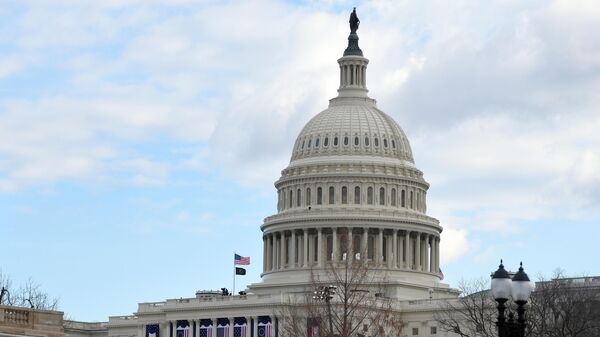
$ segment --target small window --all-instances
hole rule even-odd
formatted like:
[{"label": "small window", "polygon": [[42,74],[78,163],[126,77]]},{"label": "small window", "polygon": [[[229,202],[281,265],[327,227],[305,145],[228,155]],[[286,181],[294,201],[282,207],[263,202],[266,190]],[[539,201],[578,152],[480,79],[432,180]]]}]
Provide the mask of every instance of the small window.
[{"label": "small window", "polygon": [[378,138],[375,138],[374,141],[375,146],[378,147],[379,146],[379,142]]},{"label": "small window", "polygon": [[311,204],[311,190],[312,189],[308,188],[306,190],[306,206],[310,206]]},{"label": "small window", "polygon": [[383,139],[383,144],[386,149],[388,146],[388,144],[387,139]]},{"label": "small window", "polygon": [[365,137],[365,146],[369,146],[369,138],[367,137]]},{"label": "small window", "polygon": [[414,336],[418,336],[419,332],[419,329],[417,328],[412,328],[412,335]]},{"label": "small window", "polygon": [[373,204],[373,189],[372,187],[368,187],[367,194],[367,203],[371,205]]},{"label": "small window", "polygon": [[361,202],[360,187],[358,186],[356,186],[354,190],[354,203],[356,204],[360,204]]},{"label": "small window", "polygon": [[348,203],[347,196],[348,193],[347,188],[348,187],[344,186],[342,188],[342,204],[346,204]]},{"label": "small window", "polygon": [[307,146],[307,148],[310,148],[311,146],[312,139],[309,139]]},{"label": "small window", "polygon": [[401,207],[405,207],[406,203],[405,202],[405,190],[402,190],[401,193]]},{"label": "small window", "polygon": [[392,206],[396,206],[397,200],[396,189],[394,188],[392,188],[391,193],[391,204]]},{"label": "small window", "polygon": [[300,148],[304,149],[305,144],[305,140],[303,140],[302,145],[302,147]]},{"label": "small window", "polygon": [[436,335],[437,333],[437,327],[430,327],[430,334],[432,335]]},{"label": "small window", "polygon": [[319,147],[319,143],[320,139],[318,137],[315,142],[315,147]]},{"label": "small window", "polygon": [[385,191],[384,187],[381,187],[379,191],[379,204],[381,205],[385,205]]},{"label": "small window", "polygon": [[329,187],[329,204],[334,204],[335,190],[333,186]]},{"label": "small window", "polygon": [[297,189],[297,195],[296,202],[297,200],[296,206],[299,207],[301,206],[301,190],[299,189]]},{"label": "small window", "polygon": [[321,205],[322,203],[322,189],[323,188],[319,187],[317,189],[317,205]]},{"label": "small window", "polygon": [[338,146],[338,137],[335,137],[334,140],[334,144],[332,145],[337,146]]},{"label": "small window", "polygon": [[327,136],[324,140],[323,146],[326,147],[328,146],[328,138]]},{"label": "small window", "polygon": [[347,146],[349,142],[349,140],[347,136],[345,137],[344,138],[344,145]]},{"label": "small window", "polygon": [[357,137],[355,137],[354,141],[354,145],[357,146],[359,145],[359,138]]},{"label": "small window", "polygon": [[410,201],[409,199],[410,204],[410,208],[413,209],[413,198],[414,194],[413,191],[410,191]]},{"label": "small window", "polygon": [[293,200],[292,201],[293,195],[293,191],[290,190],[289,197],[289,208],[291,208],[293,204],[292,202]]},{"label": "small window", "polygon": [[396,149],[394,148],[396,148],[395,140],[391,140],[392,148]]}]

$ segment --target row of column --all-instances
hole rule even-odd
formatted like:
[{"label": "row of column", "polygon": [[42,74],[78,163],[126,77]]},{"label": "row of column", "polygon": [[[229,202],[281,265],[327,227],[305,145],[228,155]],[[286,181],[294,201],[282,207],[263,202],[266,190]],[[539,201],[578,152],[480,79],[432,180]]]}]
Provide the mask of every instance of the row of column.
[{"label": "row of column", "polygon": [[397,269],[407,269],[435,273],[439,273],[439,236],[423,232],[349,227],[332,227],[330,228],[316,228],[287,231],[272,232],[263,236],[263,272],[267,272],[293,268],[323,267],[327,262],[334,262],[349,259],[366,259],[378,266]]},{"label": "row of column", "polygon": [[[168,320],[160,324],[160,337],[176,337],[177,320]],[[253,317],[245,317],[246,321],[245,332],[247,337],[252,337],[250,336],[258,337],[258,323],[259,321],[257,316]],[[200,337],[200,322],[205,319],[194,319],[192,320],[186,320],[190,323],[189,330],[189,337]],[[228,336],[224,337],[234,337],[234,327],[235,317],[228,317],[229,323]],[[213,337],[217,337],[218,318],[207,319],[212,322],[211,328]],[[138,336],[141,337],[145,336],[144,331],[145,326],[141,325],[138,328]],[[252,320],[253,324],[250,324]],[[195,324],[195,330],[193,327]]]},{"label": "row of column", "polygon": [[340,64],[340,87],[343,88],[349,86],[353,86],[366,87],[366,65],[358,64]]}]

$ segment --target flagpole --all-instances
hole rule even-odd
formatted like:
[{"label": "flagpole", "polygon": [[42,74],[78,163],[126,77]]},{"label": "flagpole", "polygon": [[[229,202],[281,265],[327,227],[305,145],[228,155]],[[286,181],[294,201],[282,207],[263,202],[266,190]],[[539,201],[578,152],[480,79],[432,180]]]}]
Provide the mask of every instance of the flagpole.
[{"label": "flagpole", "polygon": [[233,270],[233,287],[232,296],[234,296],[235,292],[235,281],[236,275],[235,258],[235,254],[236,254],[234,251],[234,255]]}]

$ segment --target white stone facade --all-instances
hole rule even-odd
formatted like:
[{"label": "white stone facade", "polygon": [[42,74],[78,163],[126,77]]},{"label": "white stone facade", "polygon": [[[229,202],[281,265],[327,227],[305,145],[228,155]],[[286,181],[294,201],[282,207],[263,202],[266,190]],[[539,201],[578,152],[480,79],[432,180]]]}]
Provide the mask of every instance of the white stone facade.
[{"label": "white stone facade", "polygon": [[161,337],[177,337],[177,327],[188,327],[189,337],[203,337],[208,325],[213,337],[223,334],[233,337],[235,329],[245,329],[248,337],[258,337],[258,329],[268,327],[272,332],[271,336],[281,337],[278,327],[281,317],[277,317],[277,307],[289,298],[305,292],[310,286],[311,274],[324,273],[326,265],[335,265],[346,259],[367,260],[378,282],[384,282],[385,296],[395,300],[406,324],[405,336],[445,336],[432,318],[440,299],[456,297],[457,291],[440,282],[440,238],[442,228],[437,220],[427,215],[427,192],[429,185],[415,165],[410,144],[404,132],[394,120],[376,107],[376,102],[367,96],[366,80],[368,60],[361,56],[352,55],[339,58],[340,74],[339,96],[329,101],[329,107],[312,118],[299,134],[292,150],[291,160],[275,184],[278,195],[277,213],[266,218],[261,226],[263,246],[262,282],[250,285],[244,296],[225,296],[210,292],[199,292],[196,297],[153,303],[141,303],[133,316],[109,317],[109,337],[145,337],[147,325],[159,324]]}]

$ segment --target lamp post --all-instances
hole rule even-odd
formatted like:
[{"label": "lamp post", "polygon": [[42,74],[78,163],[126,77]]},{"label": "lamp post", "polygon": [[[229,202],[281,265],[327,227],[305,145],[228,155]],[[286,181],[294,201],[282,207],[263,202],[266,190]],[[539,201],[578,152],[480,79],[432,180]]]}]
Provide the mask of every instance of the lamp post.
[{"label": "lamp post", "polygon": [[[526,324],[525,313],[525,306],[532,291],[532,287],[529,279],[522,266],[522,261],[517,273],[512,278],[504,268],[502,259],[498,269],[492,276],[491,290],[494,298],[498,304],[498,311],[497,324],[499,337],[524,337]],[[514,316],[511,312],[507,321],[505,314],[506,303],[510,297],[517,306],[517,321],[514,320]]]},{"label": "lamp post", "polygon": [[318,288],[318,290],[314,292],[313,300],[325,301],[327,307],[329,324],[329,336],[333,336],[333,326],[331,308],[330,301],[335,293],[337,287],[331,285],[326,286],[322,286]]}]

